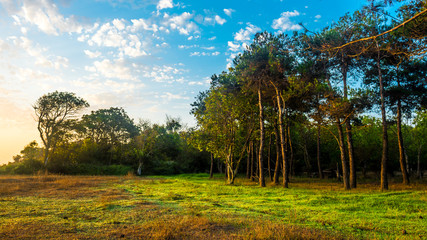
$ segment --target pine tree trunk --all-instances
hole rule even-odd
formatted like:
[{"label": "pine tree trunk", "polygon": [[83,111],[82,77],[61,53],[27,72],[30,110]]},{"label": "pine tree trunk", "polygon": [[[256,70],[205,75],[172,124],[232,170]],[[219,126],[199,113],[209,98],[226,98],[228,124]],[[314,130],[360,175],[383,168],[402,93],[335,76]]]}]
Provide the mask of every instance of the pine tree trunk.
[{"label": "pine tree trunk", "polygon": [[405,151],[403,141],[403,137],[401,127],[401,103],[400,99],[398,99],[397,106],[397,135],[398,139],[399,155],[399,160],[402,174],[403,180],[403,184],[408,185],[409,185],[409,178],[406,166],[405,165]]},{"label": "pine tree trunk", "polygon": [[268,157],[267,165],[268,163],[267,169],[268,167],[268,174],[271,182],[272,180],[273,182],[273,177],[271,173],[271,150],[272,138],[272,134],[269,134],[269,141],[268,154],[267,159]]},{"label": "pine tree trunk", "polygon": [[[350,177],[349,175],[350,181],[350,187],[352,188],[356,188],[357,184],[356,168],[355,163],[354,152],[352,136],[351,128],[351,124],[348,116],[347,118],[346,116],[345,121],[346,137],[347,141],[348,153],[349,163]],[[343,60],[342,65],[343,84],[344,100],[344,101],[348,101],[347,77],[348,69],[348,64],[344,62],[346,60]],[[345,113],[348,114],[350,113]]]},{"label": "pine tree trunk", "polygon": [[341,124],[339,119],[336,120],[336,124],[338,131],[338,142],[340,151],[340,155],[342,166],[342,172],[344,187],[347,190],[351,189],[350,188],[349,179],[348,168],[348,164],[346,160],[345,154],[344,143],[344,138]]},{"label": "pine tree trunk", "polygon": [[[280,142],[281,150],[282,161],[282,165],[283,171],[282,169],[283,179],[283,186],[284,188],[288,188],[289,182],[289,167],[288,160],[286,155],[285,146],[285,138],[284,134],[283,117],[281,101],[280,94],[277,88],[276,89],[276,93],[278,109],[279,129]],[[285,106],[283,106],[284,110]]]},{"label": "pine tree trunk", "polygon": [[382,73],[380,65],[380,53],[378,44],[376,41],[378,51],[377,64],[380,89],[381,105],[382,127],[382,148],[381,169],[381,190],[388,190],[387,166],[388,158],[388,135],[387,130],[386,113],[385,108],[384,89],[382,75]]},{"label": "pine tree trunk", "polygon": [[214,156],[212,152],[211,154],[211,158],[210,173],[210,178],[213,178],[213,172],[214,160]]},{"label": "pine tree trunk", "polygon": [[259,155],[259,145],[256,145],[256,143],[254,143],[254,170],[255,168],[254,173],[255,180],[259,181],[259,157],[258,159]]},{"label": "pine tree trunk", "polygon": [[417,175],[420,180],[422,177],[420,165],[421,157],[421,152],[423,144],[420,143],[418,148],[417,159]]},{"label": "pine tree trunk", "polygon": [[350,169],[350,187],[352,188],[356,188],[357,186],[357,181],[356,166],[354,156],[354,150],[353,145],[352,132],[351,125],[349,120],[347,120],[346,123],[347,146],[348,148],[349,165]]},{"label": "pine tree trunk", "polygon": [[320,180],[321,179],[325,178],[323,177],[323,173],[321,168],[320,157],[321,153],[320,152],[320,125],[318,122],[317,127],[317,154],[316,158],[317,156],[317,161],[319,176]]},{"label": "pine tree trunk", "polygon": [[252,142],[251,147],[251,167],[250,172],[251,180],[254,181],[255,181],[255,163],[254,159],[255,153],[254,148],[255,150],[254,142]]},{"label": "pine tree trunk", "polygon": [[289,123],[287,126],[287,136],[284,137],[287,139],[287,142],[285,142],[285,152],[289,151],[287,149],[288,144],[286,143],[289,143],[290,159],[288,160],[289,164],[288,171],[289,177],[291,177],[295,175],[294,158],[294,154],[293,150],[292,139],[290,129],[291,129]]},{"label": "pine tree trunk", "polygon": [[138,167],[137,171],[137,175],[140,176],[142,175],[142,171],[143,163],[144,162],[140,161]]},{"label": "pine tree trunk", "polygon": [[260,143],[258,155],[258,159],[259,165],[258,163],[259,171],[259,183],[261,187],[265,187],[265,180],[263,172],[263,158],[262,156],[264,144],[264,118],[263,113],[262,96],[262,92],[260,86],[258,88],[258,96],[259,112],[260,132]]},{"label": "pine tree trunk", "polygon": [[247,179],[250,179],[251,177],[251,153],[252,155],[250,148],[251,150],[251,142],[249,142],[247,150],[247,164],[246,175]]},{"label": "pine tree trunk", "polygon": [[274,184],[278,185],[279,184],[279,180],[280,162],[280,149],[279,132],[277,125],[275,127],[275,133],[276,151],[276,159],[274,175]]}]

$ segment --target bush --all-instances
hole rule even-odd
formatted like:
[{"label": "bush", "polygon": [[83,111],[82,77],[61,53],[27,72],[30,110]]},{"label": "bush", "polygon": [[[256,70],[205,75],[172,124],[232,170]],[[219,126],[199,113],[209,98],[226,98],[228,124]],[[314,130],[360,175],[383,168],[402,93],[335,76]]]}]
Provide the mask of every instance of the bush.
[{"label": "bush", "polygon": [[[43,169],[44,168],[43,163],[37,160],[32,159],[28,159],[21,162],[17,163],[15,167],[13,168],[12,173],[17,174],[34,174]],[[15,164],[10,164],[13,165]]]}]

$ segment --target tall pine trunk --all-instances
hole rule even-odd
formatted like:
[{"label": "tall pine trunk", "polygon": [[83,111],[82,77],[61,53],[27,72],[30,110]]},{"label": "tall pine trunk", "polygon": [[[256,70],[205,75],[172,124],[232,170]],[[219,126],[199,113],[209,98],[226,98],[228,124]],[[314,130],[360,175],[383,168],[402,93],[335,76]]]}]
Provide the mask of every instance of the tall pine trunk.
[{"label": "tall pine trunk", "polygon": [[254,151],[255,149],[254,142],[252,142],[251,147],[251,158],[250,175],[252,177],[250,177],[252,181],[255,181],[255,158],[254,160],[255,156],[255,151]]},{"label": "tall pine trunk", "polygon": [[275,127],[275,133],[276,151],[276,159],[274,175],[274,184],[278,185],[279,184],[279,180],[280,162],[280,151],[281,147],[280,146],[280,142],[279,131],[277,125]]},{"label": "tall pine trunk", "polygon": [[[356,170],[353,143],[351,125],[349,116],[346,116],[345,121],[346,137],[347,141],[348,153],[349,163],[350,177],[349,175],[350,181],[350,187],[352,188],[356,188],[357,184]],[[342,65],[343,87],[344,97],[344,101],[348,102],[348,93],[347,84],[348,66],[343,60]],[[350,113],[345,113],[348,114]]]},{"label": "tall pine trunk", "polygon": [[405,165],[405,151],[404,147],[403,138],[401,127],[401,101],[402,100],[398,99],[397,106],[397,135],[398,139],[399,155],[399,160],[404,184],[409,185],[409,177],[406,166]]},{"label": "tall pine trunk", "polygon": [[357,186],[357,180],[356,167],[354,155],[354,149],[353,145],[352,132],[351,127],[350,120],[347,120],[345,125],[346,125],[347,146],[348,148],[349,165],[350,171],[350,187],[352,188],[356,188]]},{"label": "tall pine trunk", "polygon": [[264,144],[264,119],[263,112],[262,97],[262,93],[260,85],[258,88],[258,96],[259,112],[260,132],[260,143],[258,155],[259,179],[259,183],[261,187],[265,187],[265,180],[263,170],[263,158],[262,156]]},{"label": "tall pine trunk", "polygon": [[417,176],[420,180],[422,177],[420,164],[421,160],[421,152],[423,144],[421,142],[418,147],[417,160]]},{"label": "tall pine trunk", "polygon": [[267,164],[268,162],[268,174],[271,182],[272,180],[273,182],[273,177],[271,173],[271,149],[272,139],[272,135],[270,132],[269,137],[269,141],[268,154],[267,158],[268,158]]},{"label": "tall pine trunk", "polygon": [[344,139],[343,132],[340,120],[337,117],[336,124],[338,131],[338,142],[340,151],[340,155],[342,166],[342,172],[344,187],[347,190],[351,189],[350,188],[349,179],[348,168],[348,164],[345,156]]},{"label": "tall pine trunk", "polygon": [[[289,145],[290,159],[289,157],[288,164],[288,171],[289,177],[291,177],[295,175],[294,159],[294,155],[292,141],[291,133],[290,128],[291,130],[290,124],[287,124],[287,142],[285,142],[285,152],[287,152],[287,146]],[[287,144],[288,142],[289,144]],[[289,182],[289,179],[288,180]]]},{"label": "tall pine trunk", "polygon": [[280,142],[282,159],[283,175],[283,186],[284,188],[288,188],[289,182],[289,167],[288,160],[286,155],[285,146],[285,141],[283,121],[283,115],[282,111],[285,107],[284,105],[282,109],[282,107],[280,94],[278,89],[276,87],[276,94],[278,109],[279,130]]},{"label": "tall pine trunk", "polygon": [[320,123],[318,123],[317,126],[317,154],[316,158],[317,156],[317,161],[319,176],[320,179],[323,179],[323,174],[321,166],[320,157],[320,153],[321,155],[320,150]]},{"label": "tall pine trunk", "polygon": [[211,158],[210,173],[210,178],[213,178],[213,172],[214,160],[214,156],[212,152],[211,154]]},{"label": "tall pine trunk", "polygon": [[382,74],[380,63],[380,52],[378,44],[378,42],[376,42],[377,49],[378,51],[377,62],[378,76],[380,88],[381,107],[382,127],[382,148],[381,169],[381,190],[388,190],[387,165],[388,159],[388,136],[387,129],[386,114],[385,107],[384,90]]},{"label": "tall pine trunk", "polygon": [[251,142],[249,142],[247,149],[247,164],[246,175],[247,179],[250,179],[251,177],[251,153],[252,155],[251,150]]}]

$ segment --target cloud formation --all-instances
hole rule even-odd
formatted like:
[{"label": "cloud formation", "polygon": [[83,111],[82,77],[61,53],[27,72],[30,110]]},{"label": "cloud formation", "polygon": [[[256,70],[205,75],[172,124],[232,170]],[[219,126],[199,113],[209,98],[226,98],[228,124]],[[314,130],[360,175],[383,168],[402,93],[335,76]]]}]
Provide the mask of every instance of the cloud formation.
[{"label": "cloud formation", "polygon": [[171,0],[160,0],[158,3],[156,8],[159,10],[160,10],[168,8],[173,8],[173,1]]},{"label": "cloud formation", "polygon": [[291,11],[293,12],[288,11],[281,13],[281,17],[273,20],[272,28],[275,29],[276,29],[282,32],[289,31],[289,30],[294,31],[301,30],[302,28],[300,25],[296,24],[290,20],[291,17],[295,17],[300,15],[300,14],[297,10]]},{"label": "cloud formation", "polygon": [[[77,21],[75,16],[64,17],[63,15],[59,13],[58,9],[54,3],[50,0],[1,0],[2,4],[10,14],[14,16],[15,24],[19,26],[22,26],[26,23],[37,26],[39,30],[47,34],[54,35],[59,35],[59,33],[79,33],[83,30],[84,26]],[[26,28],[22,27],[21,30],[27,31]]]},{"label": "cloud formation", "polygon": [[228,16],[231,17],[233,12],[235,12],[235,10],[230,8],[228,9],[223,9],[224,13]]}]

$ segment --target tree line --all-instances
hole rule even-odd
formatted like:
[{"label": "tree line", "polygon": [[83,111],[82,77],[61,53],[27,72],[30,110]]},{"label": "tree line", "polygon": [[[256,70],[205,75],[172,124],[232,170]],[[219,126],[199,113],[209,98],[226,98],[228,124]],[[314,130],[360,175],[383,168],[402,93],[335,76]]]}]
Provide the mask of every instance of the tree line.
[{"label": "tree line", "polygon": [[[375,170],[379,168],[382,190],[388,189],[388,175],[395,170],[394,161],[397,155],[403,183],[409,184],[410,163],[408,156],[409,134],[420,142],[417,157],[417,175],[421,174],[422,149],[425,136],[426,79],[427,63],[425,59],[427,24],[426,2],[417,0],[407,1],[398,8],[393,16],[385,11],[385,6],[394,1],[373,1],[356,12],[341,17],[339,21],[316,33],[311,32],[295,33],[291,36],[264,32],[258,33],[251,44],[234,59],[232,67],[226,72],[212,76],[210,89],[198,95],[191,112],[197,119],[198,127],[196,131],[200,149],[211,152],[226,163],[228,182],[232,184],[239,170],[242,159],[247,156],[247,178],[258,179],[260,186],[265,186],[265,172],[277,185],[281,173],[283,186],[288,188],[290,176],[296,169],[295,160],[297,152],[304,161],[306,172],[312,171],[311,158],[315,155],[319,178],[323,177],[325,164],[330,168],[334,163],[340,166],[336,173],[341,172],[344,189],[357,188],[357,171]],[[334,157],[324,158],[325,138],[331,136],[336,141],[337,151]],[[375,134],[376,138],[358,139],[360,134],[368,135]],[[276,161],[270,161],[272,147],[275,151]],[[404,118],[411,121],[415,113],[416,117],[413,123],[404,124]],[[397,140],[397,145],[391,143],[390,139]],[[315,141],[315,149],[308,147]],[[363,155],[368,149],[370,156]],[[369,128],[376,133],[364,131]],[[367,169],[367,165],[376,165],[371,167]]]},{"label": "tree line", "polygon": [[61,174],[117,174],[122,175],[130,173],[141,174],[174,174],[188,172],[200,172],[208,168],[208,162],[209,154],[201,152],[187,143],[187,132],[180,119],[167,116],[165,124],[153,124],[146,120],[141,120],[137,123],[129,117],[123,108],[113,107],[106,109],[100,109],[81,116],[80,111],[89,106],[86,101],[73,93],[57,91],[41,96],[33,106],[37,122],[37,126],[42,142],[42,147],[35,140],[30,143],[17,155],[13,157],[13,162],[0,168],[0,172],[8,173],[29,174],[46,171]]},{"label": "tree line", "polygon": [[356,188],[358,179],[373,177],[381,180],[381,189],[388,189],[388,176],[399,171],[404,184],[409,184],[410,175],[421,177],[426,166],[427,152],[425,148],[427,140],[426,48],[427,18],[425,0],[403,1],[393,16],[385,11],[385,6],[396,1],[370,1],[369,5],[351,14],[347,14],[320,32],[311,32],[307,29],[303,32],[290,35],[261,32],[255,35],[252,43],[234,59],[232,67],[226,71],[212,76],[209,89],[198,94],[190,112],[197,119],[197,127],[187,128],[179,119],[167,116],[164,124],[153,124],[145,120],[135,123],[121,107],[114,107],[93,111],[80,117],[81,111],[89,106],[85,100],[69,92],[53,92],[40,97],[33,106],[35,113],[42,146],[33,141],[14,157],[14,162],[0,167],[2,173],[33,173],[40,171],[67,174],[124,174],[131,172],[138,174],[171,174],[189,172],[224,172],[228,183],[232,185],[240,172],[265,187],[267,179],[288,188],[293,176],[303,175],[311,177],[335,177],[341,181],[345,189]]}]

